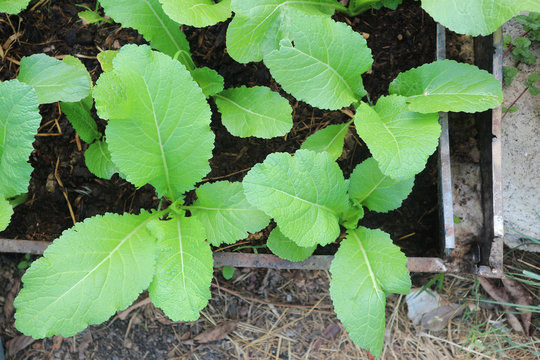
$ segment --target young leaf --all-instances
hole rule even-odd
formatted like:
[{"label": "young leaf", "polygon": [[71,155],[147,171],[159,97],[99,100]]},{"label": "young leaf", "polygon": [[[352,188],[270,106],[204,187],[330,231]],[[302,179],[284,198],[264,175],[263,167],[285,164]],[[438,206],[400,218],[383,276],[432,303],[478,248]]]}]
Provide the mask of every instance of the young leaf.
[{"label": "young leaf", "polygon": [[418,67],[399,74],[389,87],[390,94],[395,94],[407,97],[410,110],[423,113],[432,113],[440,111],[470,112],[479,112],[499,106],[502,101],[502,88],[500,82],[485,70],[481,70],[475,66],[450,60],[440,60],[435,62]]},{"label": "young leaf", "polygon": [[505,86],[509,86],[510,85],[517,74],[518,73],[518,69],[515,67],[502,66],[503,76],[503,82]]},{"label": "young leaf", "polygon": [[190,69],[195,68],[191,57],[189,45],[184,34],[180,29],[180,26],[166,15],[159,1],[160,0],[101,0],[100,3],[104,9],[106,14],[112,17],[115,21],[119,22],[125,27],[132,27],[142,34],[152,47],[172,57],[179,51],[180,53],[179,61]]},{"label": "young leaf", "polygon": [[216,3],[212,0],[159,0],[163,6],[163,9],[169,17],[179,23],[197,27],[204,27],[216,24],[226,20],[231,16],[231,0],[222,0]]},{"label": "young leaf", "polygon": [[231,88],[213,96],[216,104],[222,116],[222,123],[232,135],[243,137],[248,137],[253,136],[266,139],[278,136],[283,136],[289,132],[293,125],[292,116],[292,109],[288,101],[277,93],[272,91],[270,88],[261,86],[249,87],[243,86],[238,88]]},{"label": "young leaf", "polygon": [[0,195],[0,231],[4,231],[10,223],[11,217],[13,214],[13,208],[9,201],[4,198],[4,197]]},{"label": "young leaf", "polygon": [[268,155],[263,163],[255,165],[248,173],[243,181],[244,191],[249,202],[275,219],[282,233],[300,246],[309,247],[318,244],[325,245],[335,240],[340,235],[339,220],[339,215],[348,208],[348,199],[345,180],[339,167],[326,152],[318,153],[307,150],[298,150],[294,156],[284,153],[275,153]]},{"label": "young leaf", "polygon": [[0,0],[0,13],[15,14],[17,14],[28,6],[30,0]]},{"label": "young leaf", "polygon": [[524,37],[520,37],[515,39],[514,39],[512,43],[514,46],[512,53],[516,61],[519,61],[533,66],[536,62],[536,56],[532,53],[530,48],[531,46],[531,42],[528,38]]},{"label": "young leaf", "polygon": [[315,17],[299,16],[290,26],[290,39],[280,41],[280,48],[265,55],[263,60],[274,78],[285,90],[296,98],[318,108],[334,110],[347,106],[360,100],[366,93],[362,81],[361,74],[367,71],[371,66],[373,60],[365,39],[344,23],[338,23],[329,18],[319,16]]},{"label": "young leaf", "polygon": [[532,96],[536,96],[540,93],[540,89],[534,85],[540,80],[540,73],[536,72],[529,75],[525,84],[529,92]]},{"label": "young leaf", "polygon": [[356,229],[358,226],[358,221],[364,217],[364,210],[362,204],[356,204],[350,201],[348,209],[340,215],[340,224],[344,226],[347,229]]},{"label": "young leaf", "polygon": [[112,175],[118,172],[111,159],[110,152],[109,152],[107,143],[103,141],[97,141],[90,145],[84,154],[85,160],[86,165],[91,172],[98,177],[105,179],[110,179]]},{"label": "young leaf", "polygon": [[106,131],[107,141],[113,162],[121,173],[126,174],[126,179],[138,187],[149,183],[155,187],[159,196],[166,196],[173,200],[177,199],[186,191],[190,190],[210,169],[208,162],[212,155],[214,136],[209,127],[211,112],[205,97],[200,89],[183,65],[164,54],[152,51],[148,46],[127,45],[122,48],[114,60],[114,69],[101,75],[94,90],[97,111],[103,119],[110,119]]},{"label": "young leaf", "polygon": [[376,161],[372,158],[368,158],[356,167],[350,177],[349,186],[349,194],[352,201],[358,204],[362,204],[372,211],[385,212],[393,210],[398,208],[411,192],[414,184],[414,177],[409,179],[401,180],[395,180],[383,174],[379,169]]},{"label": "young leaf", "polygon": [[149,295],[155,305],[163,310],[166,315],[174,321],[196,321],[199,317],[199,311],[205,307],[211,297],[210,287],[213,275],[213,263],[212,252],[209,244],[205,242],[204,228],[195,218],[188,218],[175,214],[172,220],[166,221],[158,220],[149,224],[149,230],[157,237],[158,257],[156,263],[156,269],[154,277],[149,287]]},{"label": "young leaf", "polygon": [[303,261],[313,254],[317,246],[318,245],[313,245],[309,247],[302,247],[298,245],[293,241],[283,235],[279,228],[274,228],[271,232],[267,240],[267,246],[273,253],[281,258],[294,262]]},{"label": "young leaf", "polygon": [[112,21],[111,20],[104,17],[100,16],[98,12],[93,10],[85,10],[78,12],[79,19],[80,17],[81,21],[82,19],[84,24],[94,24],[98,23],[98,25],[103,22],[112,23]]},{"label": "young leaf", "polygon": [[455,0],[451,1],[429,0],[422,0],[422,7],[435,21],[440,23],[451,30],[458,33],[476,36],[481,35],[489,35],[494,32],[507,21],[522,11],[531,11],[540,12],[540,3],[536,0],[494,0],[490,1],[478,0]]},{"label": "young leaf", "polygon": [[261,0],[248,1],[242,0],[233,0],[231,6],[235,14],[227,30],[226,42],[228,54],[235,60],[242,63],[261,61],[265,53],[279,48],[279,41],[287,36],[286,28],[289,22],[296,21],[299,13],[310,15],[330,17],[336,9],[344,9],[342,5],[333,0],[309,0],[303,1]]},{"label": "young leaf", "polygon": [[41,121],[38,105],[38,100],[35,90],[30,86],[15,80],[0,82],[0,131],[3,135],[0,139],[0,193],[5,199],[27,192],[31,174],[33,169],[28,160],[33,149],[32,143]]},{"label": "young leaf", "polygon": [[331,156],[333,160],[337,160],[341,155],[343,151],[344,141],[345,137],[348,132],[349,127],[352,121],[346,122],[348,123],[334,125],[330,125],[310,135],[301,145],[301,149],[311,150],[317,152],[328,152]]},{"label": "young leaf", "polygon": [[97,54],[97,58],[100,64],[103,71],[111,71],[113,68],[113,60],[119,52],[116,50],[106,50]]},{"label": "young leaf", "polygon": [[222,275],[226,280],[230,280],[234,276],[235,268],[231,266],[224,266],[222,269]]},{"label": "young leaf", "polygon": [[214,70],[206,67],[196,68],[190,72],[193,78],[198,84],[201,89],[202,89],[203,93],[207,98],[223,91],[224,87],[224,81],[223,77]]},{"label": "young leaf", "polygon": [[189,208],[193,216],[197,218],[205,227],[208,241],[214,246],[218,246],[223,243],[231,244],[239,240],[246,238],[249,234],[259,231],[268,225],[270,218],[263,212],[257,209],[246,200],[243,190],[242,183],[236,182],[221,181],[213,183],[207,183],[197,188],[196,192],[197,196],[197,200]]},{"label": "young leaf", "polygon": [[18,330],[36,339],[60,334],[66,337],[71,336],[84,329],[89,325],[103,322],[116,312],[129,306],[149,284],[153,276],[156,250],[155,240],[145,226],[157,216],[144,212],[139,215],[129,215],[107,214],[90,218],[66,231],[47,248],[43,257],[35,261],[22,278],[24,285],[14,303],[17,310],[15,316],[15,324]]},{"label": "young leaf", "polygon": [[88,143],[92,143],[95,140],[101,137],[101,133],[97,130],[97,125],[91,114],[91,111],[94,101],[91,94],[89,96],[77,102],[61,102],[60,104],[62,112],[64,113],[82,140]]},{"label": "young leaf", "polygon": [[528,35],[531,39],[536,41],[540,41],[540,13],[536,12],[531,12],[527,15],[519,15],[515,17],[515,20],[523,25],[523,29],[529,32]]},{"label": "young leaf", "polygon": [[376,357],[380,356],[384,340],[385,326],[385,314],[386,296],[391,293],[407,294],[410,290],[411,282],[408,271],[406,267],[407,259],[397,246],[393,244],[388,234],[381,231],[361,227],[355,230],[350,230],[346,239],[342,241],[333,261],[330,270],[332,277],[330,283],[330,292],[336,314],[344,326],[352,340],[361,347],[368,350]]},{"label": "young leaf", "polygon": [[88,96],[91,88],[91,79],[88,72],[81,63],[79,65],[75,62],[73,57],[67,57],[62,61],[56,59],[43,54],[36,54],[22,58],[21,63],[18,80],[31,86],[35,89],[40,104],[52,103],[57,101],[76,102]]},{"label": "young leaf", "polygon": [[392,95],[380,98],[375,107],[362,103],[358,108],[354,119],[357,133],[366,143],[373,157],[377,162],[382,173],[392,178],[399,179],[409,179],[424,169],[428,158],[436,149],[441,130],[437,113],[423,114],[409,111],[404,97]]}]

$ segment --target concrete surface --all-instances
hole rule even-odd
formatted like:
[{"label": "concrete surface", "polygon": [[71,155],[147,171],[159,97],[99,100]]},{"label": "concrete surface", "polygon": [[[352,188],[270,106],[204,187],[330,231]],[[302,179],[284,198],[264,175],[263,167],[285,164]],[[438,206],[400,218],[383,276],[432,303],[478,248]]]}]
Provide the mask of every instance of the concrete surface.
[{"label": "concrete surface", "polygon": [[[540,239],[540,95],[533,97],[528,93],[521,97],[517,104],[519,111],[507,114],[502,122],[502,165],[505,237],[505,243],[510,246],[516,246],[522,244],[522,237],[518,232],[536,239]],[[519,71],[511,86],[504,88],[504,106],[509,106],[524,88],[523,84],[531,73],[540,71],[540,46],[536,41],[532,50],[538,59],[535,65],[518,64]],[[522,25],[512,20],[503,27],[503,35],[511,35],[513,39],[523,33]],[[504,66],[514,66],[517,64],[509,53],[504,59]],[[540,251],[540,246],[528,246],[528,250]]]}]

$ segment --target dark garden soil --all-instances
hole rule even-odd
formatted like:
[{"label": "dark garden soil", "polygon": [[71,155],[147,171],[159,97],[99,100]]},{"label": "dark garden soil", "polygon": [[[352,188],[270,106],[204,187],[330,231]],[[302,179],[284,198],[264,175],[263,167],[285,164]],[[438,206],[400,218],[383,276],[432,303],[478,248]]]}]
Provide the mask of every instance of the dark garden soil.
[{"label": "dark garden soil", "polygon": [[[86,169],[83,155],[87,145],[79,140],[71,126],[56,104],[40,106],[43,120],[34,144],[35,151],[31,155],[30,162],[34,168],[27,201],[16,208],[11,224],[0,236],[4,238],[51,241],[72,225],[88,217],[107,212],[134,212],[158,207],[159,201],[150,185],[137,189],[116,175],[110,180],[98,179]],[[323,111],[297,101],[283,92],[262,63],[238,64],[226,54],[225,37],[228,22],[203,29],[183,27],[191,45],[194,61],[199,66],[207,66],[216,70],[225,78],[225,87],[264,85],[269,86],[287,98],[293,107],[294,128],[286,137],[268,140],[251,138],[243,139],[230,135],[221,124],[219,115],[215,110],[211,126],[216,135],[216,145],[211,163],[212,170],[203,181],[226,180],[239,181],[254,164],[261,162],[272,152],[294,152],[309,134],[328,125],[348,121],[350,111]],[[135,30],[121,28],[118,24],[84,25],[77,16],[79,1],[51,0],[15,16],[0,15],[0,45],[4,47],[4,57],[0,63],[0,81],[16,78],[19,60],[24,56],[42,52],[52,56],[73,55],[81,59],[96,81],[102,71],[95,57],[100,50],[117,49],[127,43],[144,44],[144,40]],[[398,73],[434,60],[435,48],[435,25],[432,19],[421,10],[417,2],[407,1],[395,11],[384,9],[353,18],[336,15],[335,20],[346,22],[365,37],[374,57],[374,66],[363,78],[370,100],[374,101],[387,93],[388,85]],[[361,224],[387,231],[408,256],[438,256],[437,165],[436,157],[431,157],[427,169],[417,176],[413,191],[400,209],[386,214],[367,213]],[[344,153],[338,161],[347,178],[358,163],[370,155],[368,149],[352,130],[346,138]],[[95,358],[142,358],[143,349],[126,348],[123,339],[115,346],[115,338],[107,338]],[[163,329],[153,329],[153,335],[142,333],[141,338],[146,347],[164,350],[155,354],[149,353],[145,359],[163,359],[171,349],[166,340],[168,335],[161,338]],[[0,259],[8,268],[12,268],[21,260],[20,256],[2,255]],[[0,330],[4,341],[17,335],[11,322]],[[0,289],[13,287],[14,278],[0,276]],[[123,338],[128,323],[118,320],[111,326],[124,328],[118,332]],[[336,247],[332,245],[324,249],[319,249],[319,253],[332,253]],[[264,236],[253,236],[254,244],[264,243]],[[191,326],[189,330],[197,334],[197,326]],[[93,8],[95,1],[83,3]],[[104,122],[96,119],[103,131]],[[12,322],[7,313],[3,320]],[[116,346],[121,347],[118,353],[112,351]]]}]

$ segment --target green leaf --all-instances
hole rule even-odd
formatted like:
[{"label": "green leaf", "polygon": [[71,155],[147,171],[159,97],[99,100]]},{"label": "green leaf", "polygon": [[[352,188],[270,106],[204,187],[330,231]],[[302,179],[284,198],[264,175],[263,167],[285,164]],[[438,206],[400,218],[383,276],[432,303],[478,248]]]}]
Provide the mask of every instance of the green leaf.
[{"label": "green leaf", "polygon": [[0,131],[3,135],[0,139],[0,193],[5,199],[27,192],[31,174],[33,169],[28,161],[33,148],[32,144],[36,133],[41,121],[38,105],[38,100],[35,90],[30,86],[15,80],[0,82]]},{"label": "green leaf", "polygon": [[510,85],[517,74],[518,73],[518,69],[515,67],[502,66],[503,74],[503,82],[505,86],[509,86]]},{"label": "green leaf", "polygon": [[13,208],[9,201],[4,198],[4,197],[0,195],[0,231],[4,231],[8,226],[10,222],[11,218],[13,214]]},{"label": "green leaf", "polygon": [[159,1],[160,0],[101,0],[100,3],[104,9],[105,13],[124,26],[133,28],[143,35],[145,39],[149,41],[152,47],[172,57],[178,52],[180,52],[179,61],[190,69],[194,67],[190,52],[189,44],[184,34],[180,29],[180,25],[169,18],[165,13]]},{"label": "green leaf", "polygon": [[330,291],[335,311],[353,341],[359,346],[370,351],[376,357],[380,357],[384,340],[385,326],[385,314],[386,296],[391,293],[406,294],[410,292],[411,282],[408,271],[406,267],[407,259],[397,246],[393,244],[388,234],[381,231],[361,227],[350,231],[346,239],[342,241],[333,261],[330,270],[331,274]]},{"label": "green leaf", "polygon": [[179,23],[197,27],[204,27],[216,24],[226,20],[231,16],[231,0],[222,0],[216,4],[213,0],[159,0],[163,6],[163,9],[169,17]]},{"label": "green leaf", "polygon": [[307,150],[298,150],[294,156],[284,153],[275,153],[268,155],[263,163],[255,165],[248,173],[243,181],[244,191],[249,202],[275,219],[282,233],[300,246],[308,247],[318,244],[325,245],[336,240],[340,233],[339,222],[339,215],[348,207],[347,185],[339,167],[326,152],[318,153]]},{"label": "green leaf", "polygon": [[356,229],[358,226],[358,221],[364,217],[364,210],[361,204],[355,204],[350,200],[348,209],[340,215],[340,224],[344,226],[347,229]]},{"label": "green leaf", "polygon": [[223,91],[224,87],[224,81],[223,77],[214,70],[206,67],[196,68],[190,72],[193,78],[198,84],[207,98]]},{"label": "green leaf", "polygon": [[195,218],[188,218],[175,214],[172,220],[166,221],[155,221],[149,225],[149,229],[158,239],[157,245],[159,250],[154,278],[149,287],[149,295],[155,305],[163,310],[166,315],[174,321],[196,321],[199,317],[199,311],[205,307],[211,297],[210,287],[213,275],[213,263],[212,252],[209,244],[205,242],[205,234],[202,226]]},{"label": "green leaf", "polygon": [[47,248],[43,257],[35,261],[22,278],[24,286],[14,302],[16,308],[15,323],[18,330],[36,339],[59,334],[65,337],[71,336],[83,330],[90,324],[97,324],[106,320],[116,312],[129,306],[149,284],[153,276],[156,250],[155,240],[147,230],[146,225],[158,215],[144,212],[139,215],[129,215],[107,214],[90,218],[67,230]]},{"label": "green leaf", "polygon": [[108,147],[107,143],[103,141],[96,141],[95,143],[91,144],[85,152],[84,156],[86,165],[91,172],[98,177],[105,179],[110,179],[112,175],[118,172],[111,159],[111,156]]},{"label": "green leaf", "polygon": [[107,141],[113,162],[121,173],[126,175],[126,179],[138,187],[149,183],[155,187],[159,196],[166,196],[175,201],[186,191],[193,189],[195,183],[210,171],[209,160],[212,155],[214,136],[209,127],[211,114],[209,106],[201,90],[183,65],[164,54],[152,51],[148,46],[127,45],[122,48],[114,60],[114,69],[101,75],[94,90],[94,96],[98,112],[101,117],[109,120],[106,132]]},{"label": "green leaf", "polygon": [[389,90],[390,94],[395,94],[407,97],[410,110],[423,113],[431,113],[441,111],[450,111],[479,112],[499,106],[502,101],[502,87],[499,81],[486,71],[480,69],[475,66],[450,60],[440,60],[435,62],[418,67],[399,74],[395,80],[390,84]]},{"label": "green leaf", "polygon": [[531,51],[531,42],[528,38],[524,37],[520,37],[513,40],[512,44],[514,45],[512,52],[515,60],[531,65],[534,65],[536,62],[536,57]]},{"label": "green leaf", "polygon": [[267,240],[267,246],[273,253],[281,258],[294,262],[303,261],[313,254],[313,253],[318,245],[313,245],[309,247],[302,247],[298,245],[293,241],[283,235],[279,228],[274,228],[271,232]]},{"label": "green leaf", "polygon": [[224,266],[222,269],[222,275],[226,280],[230,280],[234,276],[235,268],[231,266]]},{"label": "green leaf", "polygon": [[507,21],[522,11],[531,11],[540,12],[540,3],[536,0],[493,0],[489,1],[479,0],[455,0],[451,1],[429,0],[422,0],[422,7],[435,21],[440,23],[451,30],[458,33],[476,36],[481,35],[489,35],[494,32]]},{"label": "green leaf", "polygon": [[91,143],[95,140],[101,137],[101,133],[97,130],[97,125],[91,114],[91,110],[93,106],[93,99],[91,94],[89,96],[77,102],[61,102],[60,104],[62,112],[64,113],[82,140],[88,143]]},{"label": "green leaf", "polygon": [[527,15],[520,15],[515,17],[515,20],[523,25],[523,29],[529,32],[528,35],[531,39],[536,41],[540,41],[540,13],[536,12],[531,12]]},{"label": "green leaf", "polygon": [[78,13],[79,18],[85,22],[89,24],[93,24],[103,22],[112,23],[112,21],[99,15],[100,14],[96,11],[90,10],[85,10]]},{"label": "green leaf", "polygon": [[235,136],[246,137],[253,136],[266,139],[278,136],[283,136],[291,130],[293,124],[292,117],[292,109],[288,101],[277,93],[272,91],[270,88],[261,86],[249,87],[243,86],[238,88],[230,88],[214,96],[216,104],[222,116],[222,122],[229,132]]},{"label": "green leaf", "polygon": [[28,6],[30,0],[0,0],[0,13],[17,14]]},{"label": "green leaf", "polygon": [[310,0],[300,1],[266,0],[247,1],[243,0],[233,0],[231,6],[235,14],[227,30],[226,42],[228,54],[235,60],[242,63],[261,61],[265,53],[279,48],[279,42],[288,35],[287,27],[289,23],[297,21],[297,14],[323,16],[330,17],[336,9],[345,9],[336,0]]},{"label": "green leaf", "polygon": [[428,158],[436,150],[441,130],[438,120],[438,113],[424,114],[409,111],[406,102],[406,98],[395,95],[380,98],[375,108],[363,103],[358,107],[354,120],[357,133],[366,143],[373,157],[377,162],[382,173],[392,178],[398,179],[409,179],[424,169]]},{"label": "green leaf", "polygon": [[91,79],[89,73],[79,61],[72,57],[67,57],[62,61],[44,54],[35,54],[30,56],[22,58],[19,74],[17,79],[31,86],[35,89],[40,104],[52,103],[57,101],[76,102],[88,96],[91,89]]},{"label": "green leaf", "polygon": [[348,132],[349,127],[352,121],[346,122],[348,123],[334,125],[330,125],[310,135],[301,145],[301,149],[311,150],[317,152],[328,152],[331,156],[333,160],[337,160],[341,155],[343,151],[344,141],[345,137]]},{"label": "green leaf", "polygon": [[373,61],[370,50],[363,36],[353,30],[347,25],[343,23],[337,23],[328,17],[299,17],[290,26],[290,39],[280,41],[280,48],[264,56],[264,61],[273,76],[283,89],[298,99],[318,108],[334,110],[347,106],[360,100],[366,93],[362,81],[361,74],[369,70]]},{"label": "green leaf", "polygon": [[385,212],[396,209],[401,206],[404,199],[406,199],[412,190],[414,183],[414,177],[409,179],[401,180],[395,180],[383,174],[379,169],[376,161],[372,158],[368,158],[356,167],[350,177],[349,186],[349,194],[352,201],[358,204],[362,204],[372,211]]},{"label": "green leaf", "polygon": [[263,212],[259,210],[249,203],[246,198],[243,191],[242,183],[238,182],[219,181],[214,183],[207,183],[197,188],[196,192],[197,196],[197,200],[189,208],[193,216],[197,218],[205,227],[208,241],[214,246],[218,246],[223,243],[231,244],[239,240],[244,239],[251,233],[258,232],[269,224],[270,218]]},{"label": "green leaf", "polygon": [[119,52],[115,50],[106,50],[99,53],[98,52],[97,58],[100,64],[103,71],[111,71],[113,68],[113,60]]}]

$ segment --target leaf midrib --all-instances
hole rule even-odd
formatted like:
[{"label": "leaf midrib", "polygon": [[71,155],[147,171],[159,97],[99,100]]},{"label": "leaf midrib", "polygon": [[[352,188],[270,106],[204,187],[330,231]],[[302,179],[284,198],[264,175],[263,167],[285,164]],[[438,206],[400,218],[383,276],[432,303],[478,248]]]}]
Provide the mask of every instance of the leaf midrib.
[{"label": "leaf midrib", "polygon": [[[382,302],[383,300],[380,296],[380,288],[370,263],[369,259],[362,243],[356,232],[357,231],[351,231],[351,234],[357,243],[358,247],[359,248],[361,252],[367,268],[368,270],[369,276],[378,299]],[[359,288],[355,294],[354,298],[357,298],[361,289],[359,286]]]},{"label": "leaf midrib", "polygon": [[314,203],[305,199],[303,199],[295,195],[291,194],[287,192],[267,185],[256,183],[251,183],[256,186],[260,186],[264,187],[291,197],[302,202],[303,202],[307,203],[315,207],[317,207],[332,213],[336,215],[337,217],[337,212],[332,209],[320,204],[316,203]]},{"label": "leaf midrib", "polygon": [[345,80],[333,67],[326,63],[301,50],[296,47],[292,46],[290,48],[295,51],[306,56],[323,65],[324,66],[334,74],[334,76],[338,78],[345,86],[352,95],[354,98],[354,92],[347,82]]},{"label": "leaf midrib", "polygon": [[242,106],[236,102],[232,100],[231,99],[218,94],[217,94],[213,96],[216,97],[228,102],[242,110],[253,115],[257,116],[278,122],[284,122],[286,123],[288,121],[281,121],[280,119],[272,117],[253,111]]}]

